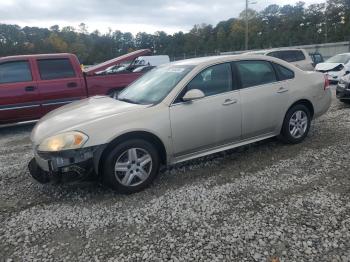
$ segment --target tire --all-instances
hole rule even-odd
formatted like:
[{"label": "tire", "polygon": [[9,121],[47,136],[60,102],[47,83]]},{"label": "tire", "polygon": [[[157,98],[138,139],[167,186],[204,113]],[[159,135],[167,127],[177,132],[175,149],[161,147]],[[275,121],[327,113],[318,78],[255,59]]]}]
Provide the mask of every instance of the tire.
[{"label": "tire", "polygon": [[117,98],[121,90],[113,90],[109,91],[107,95],[112,98],[114,99],[118,99]]},{"label": "tire", "polygon": [[288,110],[285,117],[282,128],[281,133],[281,137],[284,142],[290,144],[296,144],[302,142],[307,136],[310,129],[311,123],[311,115],[310,111],[306,106],[301,104],[297,104]]},{"label": "tire", "polygon": [[111,150],[108,153],[103,160],[102,178],[105,185],[123,194],[129,194],[139,192],[150,185],[159,173],[160,161],[159,155],[154,145],[144,140],[138,139],[132,139],[119,144]]},{"label": "tire", "polygon": [[340,102],[347,104],[350,104],[350,99],[340,99]]}]

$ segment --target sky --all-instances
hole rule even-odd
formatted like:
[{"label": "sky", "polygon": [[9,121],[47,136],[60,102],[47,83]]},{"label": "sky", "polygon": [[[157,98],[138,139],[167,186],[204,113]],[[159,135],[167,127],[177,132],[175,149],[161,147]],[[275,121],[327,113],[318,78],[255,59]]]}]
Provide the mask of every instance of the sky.
[{"label": "sky", "polygon": [[[140,31],[149,33],[153,33],[157,31],[164,31],[170,34],[180,31],[186,32],[190,30],[194,25],[203,23],[215,25],[220,21],[233,17],[237,17],[241,11],[245,9],[245,0],[0,0],[0,23],[13,24],[17,24],[21,26],[31,26],[48,27],[57,24],[61,27],[69,25],[76,27],[82,22],[86,24],[89,32],[93,31],[97,29],[101,32],[107,32],[109,28],[135,34]],[[294,4],[300,0],[251,0],[250,8],[260,11],[271,4]],[[304,0],[306,5],[323,2],[325,0]]]}]

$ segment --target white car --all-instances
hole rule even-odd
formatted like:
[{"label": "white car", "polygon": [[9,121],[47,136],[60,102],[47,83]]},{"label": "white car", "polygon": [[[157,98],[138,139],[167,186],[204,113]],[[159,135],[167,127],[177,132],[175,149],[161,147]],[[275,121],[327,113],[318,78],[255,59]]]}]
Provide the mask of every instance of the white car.
[{"label": "white car", "polygon": [[313,71],[314,69],[314,63],[312,59],[308,53],[303,49],[290,49],[285,48],[281,49],[275,49],[263,50],[248,52],[244,54],[251,55],[262,55],[275,57],[290,63],[299,68],[306,71]]},{"label": "white car", "polygon": [[327,60],[323,63],[321,63],[317,64],[315,70],[319,72],[326,73],[330,82],[336,83],[345,75],[350,73],[350,53],[342,53],[344,54],[339,54],[332,57]]}]

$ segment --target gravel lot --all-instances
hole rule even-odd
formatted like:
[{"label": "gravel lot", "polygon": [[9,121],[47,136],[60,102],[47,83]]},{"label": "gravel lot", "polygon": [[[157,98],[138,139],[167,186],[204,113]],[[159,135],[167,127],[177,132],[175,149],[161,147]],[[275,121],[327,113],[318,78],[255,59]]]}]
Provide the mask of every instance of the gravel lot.
[{"label": "gravel lot", "polygon": [[0,131],[0,260],[81,261],[162,261],[166,260],[179,261],[284,261],[350,261],[350,150],[350,107],[334,100],[328,113],[314,122],[308,138],[302,144],[290,146],[273,139],[192,161],[164,171],[150,188],[140,193],[128,196],[120,195],[93,183],[66,185],[41,185],[30,179],[26,166],[32,155],[29,136],[32,125],[3,128]]}]

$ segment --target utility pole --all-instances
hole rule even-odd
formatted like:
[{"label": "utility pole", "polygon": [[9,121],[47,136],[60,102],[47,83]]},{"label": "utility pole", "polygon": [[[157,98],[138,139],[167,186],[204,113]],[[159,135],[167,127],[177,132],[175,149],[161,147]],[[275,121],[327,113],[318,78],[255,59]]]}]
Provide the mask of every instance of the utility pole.
[{"label": "utility pole", "polygon": [[327,7],[327,2],[326,0],[325,7],[325,43],[329,42],[328,41],[328,17],[327,13],[328,5]]},{"label": "utility pole", "polygon": [[256,1],[252,2],[249,2],[249,0],[246,0],[245,15],[245,50],[248,50],[249,46],[248,44],[249,38],[249,24],[248,9],[248,5],[250,4],[254,4],[258,3]]},{"label": "utility pole", "polygon": [[249,30],[248,17],[248,1],[250,0],[246,0],[245,16],[245,50],[248,50],[248,40],[249,36],[248,34]]}]

